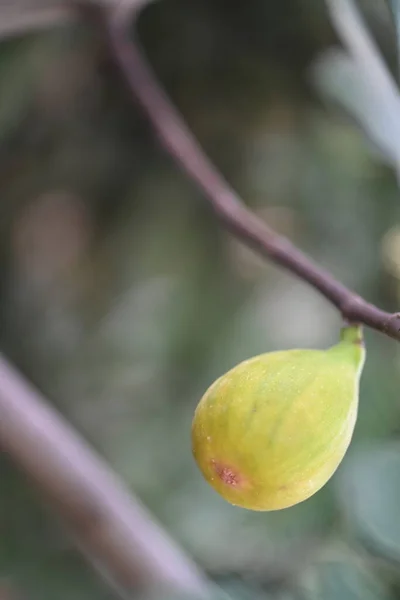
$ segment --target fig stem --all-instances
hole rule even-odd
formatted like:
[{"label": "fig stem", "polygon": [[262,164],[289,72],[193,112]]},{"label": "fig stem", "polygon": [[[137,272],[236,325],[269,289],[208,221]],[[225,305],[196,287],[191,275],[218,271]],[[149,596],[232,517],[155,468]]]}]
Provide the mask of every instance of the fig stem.
[{"label": "fig stem", "polygon": [[360,324],[355,324],[353,325],[349,325],[342,328],[341,331],[340,338],[342,342],[346,342],[358,345],[364,345],[363,329]]}]

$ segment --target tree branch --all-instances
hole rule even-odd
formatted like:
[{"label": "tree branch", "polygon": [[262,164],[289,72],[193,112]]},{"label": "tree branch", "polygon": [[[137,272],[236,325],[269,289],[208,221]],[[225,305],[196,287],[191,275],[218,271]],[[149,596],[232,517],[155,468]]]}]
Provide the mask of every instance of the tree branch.
[{"label": "tree branch", "polygon": [[223,225],[245,243],[312,286],[340,311],[346,321],[363,324],[400,341],[400,313],[390,314],[369,303],[336,279],[295,246],[287,239],[273,231],[250,211],[206,156],[182,118],[160,86],[131,28],[138,14],[138,7],[127,3],[121,11],[116,10],[108,13],[105,18],[105,25],[112,54],[128,86],[141,105],[164,147],[175,159],[180,166],[205,194]]},{"label": "tree branch", "polygon": [[210,592],[211,586],[196,567],[154,521],[137,499],[133,497],[116,476],[74,431],[0,355],[0,448],[9,455],[30,478],[70,530],[87,556],[121,593],[121,597],[132,597],[131,593],[139,587],[153,588],[167,597],[169,593],[178,593],[205,600]]},{"label": "tree branch", "polygon": [[47,5],[43,7],[41,5],[27,6],[26,5],[18,6],[10,4],[4,7],[0,2],[0,39],[2,40],[44,30],[71,23],[77,18],[76,11],[73,11],[71,7],[63,4],[52,6]]}]

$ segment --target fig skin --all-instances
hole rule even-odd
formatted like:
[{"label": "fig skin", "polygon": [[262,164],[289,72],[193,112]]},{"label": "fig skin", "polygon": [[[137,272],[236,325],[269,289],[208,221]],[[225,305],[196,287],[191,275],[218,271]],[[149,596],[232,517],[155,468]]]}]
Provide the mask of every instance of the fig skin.
[{"label": "fig skin", "polygon": [[231,504],[252,510],[267,511],[283,509],[306,500],[326,484],[341,462],[350,443],[357,418],[359,382],[365,358],[361,327],[350,326],[342,329],[341,342],[327,350],[300,349],[272,352],[251,358],[241,363],[216,380],[205,393],[196,409],[192,426],[192,446],[194,458],[208,483]]}]

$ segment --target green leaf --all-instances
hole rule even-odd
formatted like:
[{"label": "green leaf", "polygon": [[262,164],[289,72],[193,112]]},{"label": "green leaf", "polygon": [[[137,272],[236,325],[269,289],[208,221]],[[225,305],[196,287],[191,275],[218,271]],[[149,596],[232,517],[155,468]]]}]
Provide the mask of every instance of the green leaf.
[{"label": "green leaf", "polygon": [[374,576],[365,566],[353,560],[347,560],[339,559],[327,560],[319,563],[307,582],[308,586],[306,597],[310,600],[389,600],[390,596],[389,593],[379,579]]},{"label": "green leaf", "polygon": [[400,561],[400,522],[399,518],[400,496],[400,443],[391,443],[371,445],[351,452],[338,475],[337,480],[340,502],[349,525],[357,536],[362,541],[375,552],[391,559]]},{"label": "green leaf", "polygon": [[390,95],[383,93],[369,73],[361,69],[358,63],[341,50],[328,51],[315,63],[312,75],[314,84],[321,95],[339,105],[350,115],[361,128],[373,144],[372,148],[378,150],[382,158],[386,158],[389,163],[397,164],[400,156],[399,139],[400,128],[399,123],[400,105],[398,96]]}]

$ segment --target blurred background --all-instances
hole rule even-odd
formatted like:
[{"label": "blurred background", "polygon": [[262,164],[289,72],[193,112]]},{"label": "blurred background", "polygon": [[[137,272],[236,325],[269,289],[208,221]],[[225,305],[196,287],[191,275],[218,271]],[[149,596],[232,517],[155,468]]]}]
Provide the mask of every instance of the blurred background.
[{"label": "blurred background", "polygon": [[[400,598],[400,357],[398,345],[384,336],[367,331],[368,359],[362,380],[359,418],[351,448],[334,478],[310,500],[281,512],[253,513],[228,505],[206,484],[191,457],[189,426],[199,397],[216,377],[242,359],[264,351],[295,347],[324,347],[336,342],[341,324],[338,314],[311,288],[263,260],[222,230],[207,202],[160,147],[142,113],[127,92],[98,31],[83,21],[0,41],[0,341],[2,350],[106,459],[169,532],[209,575],[239,600],[387,600]],[[154,69],[209,156],[258,215],[305,250],[344,283],[388,311],[395,311],[400,301],[400,195],[393,172],[345,112],[326,98],[311,73],[314,62],[338,41],[321,0],[250,0],[238,4],[220,0],[161,0],[147,7],[139,21],[139,36]],[[114,598],[80,556],[74,546],[9,459],[0,455],[0,596],[2,600],[97,600]],[[395,38],[386,3],[366,0],[360,4],[391,69],[395,70]]]}]

